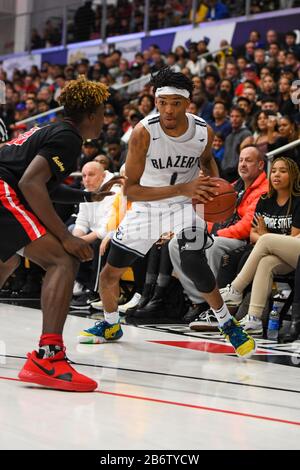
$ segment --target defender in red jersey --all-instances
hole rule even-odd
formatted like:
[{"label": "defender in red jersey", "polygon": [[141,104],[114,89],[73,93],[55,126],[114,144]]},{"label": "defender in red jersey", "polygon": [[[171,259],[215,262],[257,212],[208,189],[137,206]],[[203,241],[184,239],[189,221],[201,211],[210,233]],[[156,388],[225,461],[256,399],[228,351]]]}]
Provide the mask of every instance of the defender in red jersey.
[{"label": "defender in red jersey", "polygon": [[28,354],[28,359],[19,375],[19,379],[57,389],[73,391],[92,391],[97,387],[97,383],[85,376],[77,373],[69,364],[66,358],[62,335],[63,328],[68,311],[74,281],[80,261],[89,261],[93,255],[92,250],[87,242],[70,234],[64,224],[55,212],[52,202],[76,203],[102,200],[105,196],[113,194],[109,191],[115,183],[121,183],[121,178],[113,178],[96,193],[88,193],[62,185],[65,178],[76,169],[76,163],[81,151],[83,140],[98,138],[103,124],[104,104],[109,95],[106,85],[88,81],[83,77],[67,84],[59,99],[65,110],[64,121],[41,128],[33,128],[28,132],[9,142],[0,151],[0,231],[1,235],[0,254],[0,288],[17,267],[20,259],[19,254],[24,255],[46,271],[42,289],[41,300],[43,315],[43,329],[39,345],[39,351]]}]

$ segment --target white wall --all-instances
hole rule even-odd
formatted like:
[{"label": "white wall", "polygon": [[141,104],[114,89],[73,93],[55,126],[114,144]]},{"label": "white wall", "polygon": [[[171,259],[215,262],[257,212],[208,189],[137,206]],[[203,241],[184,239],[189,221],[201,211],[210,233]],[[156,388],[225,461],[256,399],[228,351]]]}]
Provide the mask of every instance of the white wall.
[{"label": "white wall", "polygon": [[14,13],[15,11],[15,0],[0,0],[0,12],[3,13]]}]

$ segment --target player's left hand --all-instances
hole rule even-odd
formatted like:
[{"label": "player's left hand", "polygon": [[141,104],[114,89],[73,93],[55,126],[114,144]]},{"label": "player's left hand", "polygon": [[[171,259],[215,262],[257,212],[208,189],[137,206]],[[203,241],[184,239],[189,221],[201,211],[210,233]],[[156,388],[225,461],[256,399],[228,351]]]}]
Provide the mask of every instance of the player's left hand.
[{"label": "player's left hand", "polygon": [[99,190],[92,193],[91,200],[92,198],[92,202],[98,202],[102,201],[105,197],[110,196],[115,194],[115,192],[109,190],[115,185],[124,185],[126,178],[118,175],[119,176],[115,176],[108,181],[107,183],[103,184]]}]

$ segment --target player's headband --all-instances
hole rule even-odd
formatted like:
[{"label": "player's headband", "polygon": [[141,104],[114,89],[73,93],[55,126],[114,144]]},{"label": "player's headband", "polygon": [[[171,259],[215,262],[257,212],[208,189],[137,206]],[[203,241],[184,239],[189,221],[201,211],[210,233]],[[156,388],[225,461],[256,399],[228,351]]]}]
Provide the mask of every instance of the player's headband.
[{"label": "player's headband", "polygon": [[187,99],[188,99],[190,95],[189,91],[185,89],[181,89],[173,87],[166,86],[164,87],[156,88],[155,97],[158,97],[166,95],[178,95],[182,96]]}]

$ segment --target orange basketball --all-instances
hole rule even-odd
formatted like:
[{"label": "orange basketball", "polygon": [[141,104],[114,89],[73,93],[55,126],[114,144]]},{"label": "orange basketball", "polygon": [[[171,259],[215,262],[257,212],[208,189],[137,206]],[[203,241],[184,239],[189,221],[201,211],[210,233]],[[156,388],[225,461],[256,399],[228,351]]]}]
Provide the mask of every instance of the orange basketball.
[{"label": "orange basketball", "polygon": [[[230,183],[223,179],[214,177],[212,180],[218,182],[219,186],[217,189],[220,195],[215,196],[212,201],[210,201],[204,204],[204,219],[208,222],[222,222],[226,220],[233,215],[235,207],[237,196],[235,191],[233,187]],[[198,203],[193,198],[193,206],[197,212],[196,204]],[[199,215],[203,217],[203,209],[201,212],[201,206],[199,206]]]}]

